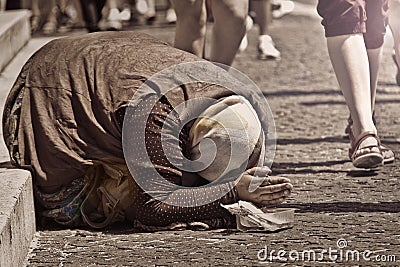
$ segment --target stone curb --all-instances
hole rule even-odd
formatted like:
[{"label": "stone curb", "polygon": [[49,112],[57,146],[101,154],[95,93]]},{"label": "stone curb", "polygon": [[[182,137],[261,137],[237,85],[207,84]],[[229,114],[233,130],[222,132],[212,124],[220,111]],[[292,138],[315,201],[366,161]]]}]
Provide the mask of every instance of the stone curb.
[{"label": "stone curb", "polygon": [[[2,191],[0,195],[0,266],[4,267],[13,266],[23,266],[25,258],[27,254],[36,229],[31,174],[27,171],[16,169],[8,162],[8,154],[3,144],[0,150],[0,157],[2,162],[0,164],[0,187]],[[1,92],[1,105],[3,108],[5,97],[12,85],[21,67],[22,62],[14,63],[12,61],[30,39],[30,29],[29,22],[30,12],[26,10],[18,10],[14,11],[0,12],[0,66],[1,76],[0,80]]]},{"label": "stone curb", "polygon": [[29,41],[30,37],[30,25],[29,23],[30,11],[26,10],[18,10],[16,11],[10,11],[0,12],[0,52],[1,50],[0,59],[0,72],[7,65],[24,45]]},{"label": "stone curb", "polygon": [[[2,137],[2,130],[0,124],[0,186],[1,190],[0,199],[0,267],[17,266],[23,266],[25,263],[25,259],[34,236],[36,228],[32,182],[31,175],[29,171],[17,169],[10,164],[7,150]],[[19,10],[15,11],[0,12],[0,109],[1,115],[6,97],[21,69],[24,64],[33,53],[43,45],[54,38],[46,38],[30,39],[30,31],[29,20],[30,12],[26,10]]]},{"label": "stone curb", "polygon": [[6,267],[9,266],[22,266],[29,249],[31,243],[36,230],[32,183],[30,172],[12,168],[11,164],[8,169],[3,167],[0,170],[0,188],[2,188],[2,194],[0,194],[0,266]]}]

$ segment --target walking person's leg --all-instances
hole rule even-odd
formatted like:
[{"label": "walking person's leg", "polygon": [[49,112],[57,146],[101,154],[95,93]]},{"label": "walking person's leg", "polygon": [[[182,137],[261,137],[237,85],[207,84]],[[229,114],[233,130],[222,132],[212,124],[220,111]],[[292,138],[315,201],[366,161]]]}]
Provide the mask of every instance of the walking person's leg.
[{"label": "walking person's leg", "polygon": [[[345,1],[319,0],[318,7],[318,11],[324,19],[323,24],[325,27],[329,55],[340,87],[342,91],[353,121],[352,131],[355,138],[352,142],[352,160],[355,167],[372,168],[382,165],[383,160],[376,128],[372,119],[372,98],[371,89],[371,82],[375,82],[377,73],[371,75],[369,57],[373,60],[379,60],[378,50],[367,52],[363,34],[366,30],[364,22],[364,13],[359,11],[366,9],[366,2],[362,0],[352,1]],[[376,62],[372,62],[371,67],[373,71],[377,71]],[[346,23],[348,18],[352,18],[356,17],[353,23]],[[344,5],[350,5],[352,8],[344,9]]]},{"label": "walking person's leg", "polygon": [[368,56],[370,69],[370,76],[371,98],[371,104],[372,112],[374,112],[375,105],[375,101],[377,85],[379,70],[380,63],[381,61],[384,38],[386,31],[388,12],[388,0],[366,0],[366,12],[367,16],[366,27],[366,33],[364,33],[364,38]]},{"label": "walking person's leg", "polygon": [[48,0],[47,3],[48,4],[50,8],[49,13],[46,20],[45,24],[43,25],[43,29],[42,29],[44,34],[52,34],[56,32],[58,25],[58,17],[60,13],[59,10],[56,0]]},{"label": "walking person's leg", "polygon": [[181,49],[194,54],[200,57],[203,57],[204,44],[206,29],[206,15],[205,0],[171,0],[174,7],[177,17],[174,45],[176,48]]},{"label": "walking person's leg", "polygon": [[248,11],[248,0],[211,0],[211,7],[214,18],[214,24],[212,36],[212,40],[210,60],[228,65],[231,65],[235,57],[242,39],[246,32],[246,28],[245,23]]},{"label": "walking person's leg", "polygon": [[115,0],[107,0],[106,2],[106,6],[108,10],[108,14],[107,14],[106,18],[101,21],[100,26],[101,29],[110,30],[121,30],[122,28],[122,23],[120,17],[120,12],[118,7],[119,1]]},{"label": "walking person's leg", "polygon": [[255,21],[259,28],[259,41],[258,45],[259,59],[265,60],[268,59],[280,59],[280,52],[276,49],[273,41],[270,35],[269,27],[272,22],[272,18],[271,1],[269,0],[251,0],[251,5],[253,10],[256,14]]},{"label": "walking person's leg", "polygon": [[375,126],[372,120],[370,85],[370,78],[368,58],[367,52],[365,48],[363,36],[360,34],[355,35],[346,35],[331,37],[327,37],[328,50],[331,61],[340,87],[342,91],[351,114],[353,121],[353,131],[355,136],[357,136],[363,132],[368,131],[376,132]]},{"label": "walking person's leg", "polygon": [[32,13],[31,20],[31,32],[33,33],[39,30],[39,29],[41,25],[41,13],[39,5],[39,0],[32,0],[31,3],[31,9]]},{"label": "walking person's leg", "polygon": [[100,19],[101,13],[101,11],[105,4],[105,0],[80,0],[83,14],[87,27],[88,31],[91,32],[99,31],[98,23]]},{"label": "walking person's leg", "polygon": [[[388,12],[389,14],[388,0],[366,0],[366,11],[367,15],[366,28],[366,32],[364,35],[364,39],[367,51],[369,61],[370,75],[371,103],[372,115],[375,123],[374,113],[375,115],[375,103],[378,80],[379,71],[382,55],[384,39],[386,32],[386,27],[388,23]],[[388,147],[380,143],[380,148],[384,158],[384,164],[393,162],[395,158],[394,152]]]}]

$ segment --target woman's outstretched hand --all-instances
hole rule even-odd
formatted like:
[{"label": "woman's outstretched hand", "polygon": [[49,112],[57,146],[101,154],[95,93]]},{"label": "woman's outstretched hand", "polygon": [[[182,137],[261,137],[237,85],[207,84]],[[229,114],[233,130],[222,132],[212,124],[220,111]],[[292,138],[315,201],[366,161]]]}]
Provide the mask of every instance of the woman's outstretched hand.
[{"label": "woman's outstretched hand", "polygon": [[[236,185],[237,192],[240,200],[248,201],[253,203],[260,207],[277,205],[285,201],[286,197],[290,195],[293,187],[289,179],[282,177],[268,177],[268,174],[272,171],[267,167],[256,167],[246,170],[240,178]],[[258,186],[252,186],[253,185],[260,185]],[[256,189],[252,190],[252,187]]]}]

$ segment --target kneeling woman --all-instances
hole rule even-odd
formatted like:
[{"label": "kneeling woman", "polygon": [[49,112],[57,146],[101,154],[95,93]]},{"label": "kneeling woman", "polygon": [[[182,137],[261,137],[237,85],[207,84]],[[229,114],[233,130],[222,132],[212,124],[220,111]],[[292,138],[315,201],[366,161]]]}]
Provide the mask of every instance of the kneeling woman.
[{"label": "kneeling woman", "polygon": [[[88,225],[97,228],[108,226],[112,222],[130,220],[143,227],[171,228],[177,225],[192,225],[197,222],[212,227],[229,227],[235,220],[220,204],[230,204],[244,199],[260,206],[280,204],[290,193],[292,186],[287,178],[268,178],[268,168],[260,167],[265,147],[264,137],[267,121],[259,110],[261,99],[244,88],[239,95],[221,86],[199,82],[181,85],[164,95],[159,92],[155,86],[147,86],[147,90],[143,90],[143,84],[153,75],[176,64],[199,61],[195,56],[171,47],[164,43],[147,35],[127,32],[109,32],[54,40],[43,47],[25,64],[7,99],[3,116],[4,137],[13,165],[32,171],[37,214],[41,218],[48,218],[66,226]],[[239,138],[235,144],[230,142],[230,131],[221,132],[221,128],[241,129],[248,138]],[[225,152],[236,146],[248,148],[248,152],[241,150],[247,160],[243,162]],[[203,164],[207,157],[202,154],[201,144],[207,149],[218,148],[211,164]],[[191,159],[204,167],[195,172],[182,168],[186,159]],[[184,122],[174,113],[179,106],[183,114],[193,113],[199,118]],[[183,104],[198,97],[212,99],[214,102],[201,101],[197,104]],[[145,152],[140,149],[142,140],[145,144]],[[170,134],[174,129],[178,129],[179,135]],[[249,190],[253,182],[260,186]],[[140,139],[142,122],[144,137]]]}]

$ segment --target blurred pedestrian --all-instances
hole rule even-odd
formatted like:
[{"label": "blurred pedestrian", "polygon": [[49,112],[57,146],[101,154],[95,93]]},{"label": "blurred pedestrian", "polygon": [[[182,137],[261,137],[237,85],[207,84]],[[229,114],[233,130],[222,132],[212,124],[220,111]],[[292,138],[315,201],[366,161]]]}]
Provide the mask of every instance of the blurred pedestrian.
[{"label": "blurred pedestrian", "polygon": [[31,5],[31,12],[32,12],[30,20],[31,30],[32,34],[33,33],[39,30],[41,25],[41,13],[39,5],[39,0],[32,0]]},{"label": "blurred pedestrian", "polygon": [[270,0],[250,0],[250,10],[254,12],[255,16],[254,21],[258,25],[259,29],[258,44],[257,46],[258,50],[258,58],[262,60],[270,60],[268,59],[276,60],[280,60],[280,51],[276,48],[274,43],[270,34],[270,30],[269,29],[272,22],[272,6]]},{"label": "blurred pedestrian", "polygon": [[[280,60],[280,52],[275,46],[274,42],[271,37],[269,29],[272,23],[272,18],[280,18],[294,10],[294,3],[289,0],[250,0],[249,16],[247,17],[246,24],[246,30],[247,32],[252,28],[253,24],[253,18],[259,29],[259,33],[257,49],[258,49],[258,58],[261,60]],[[246,34],[242,40],[239,49],[240,52],[244,51],[248,45],[248,39]]]},{"label": "blurred pedestrian", "polygon": [[122,21],[120,17],[120,12],[118,6],[118,0],[106,0],[106,2],[105,6],[102,11],[102,18],[99,22],[99,28],[102,30],[121,30],[122,28]]},{"label": "blurred pedestrian", "polygon": [[143,15],[147,23],[148,24],[152,24],[154,23],[156,19],[156,15],[155,0],[137,0],[136,3],[136,10],[142,15]]},{"label": "blurred pedestrian", "polygon": [[[33,33],[42,30],[43,33],[47,35],[56,33],[58,31],[65,32],[71,29],[74,25],[78,23],[78,16],[75,4],[75,1],[61,0],[48,0],[44,1],[36,0],[31,0],[31,7],[32,15],[30,20],[31,22],[31,32]],[[44,23],[42,23],[42,18],[45,18]]]},{"label": "blurred pedestrian", "polygon": [[101,18],[102,14],[102,10],[106,2],[106,0],[80,0],[83,16],[86,23],[86,27],[89,32],[95,32],[100,30],[99,26],[99,22]]},{"label": "blurred pedestrian", "polygon": [[[42,4],[47,7],[45,8],[49,11],[45,21],[42,27],[42,30],[44,34],[52,34],[56,32],[57,30],[58,24],[59,8],[58,8],[56,0],[47,0]],[[31,8],[32,10],[31,25],[31,31],[34,32],[40,30],[41,23],[42,11],[39,4],[39,0],[32,0],[32,4]]]},{"label": "blurred pedestrian", "polygon": [[176,23],[177,18],[176,15],[175,11],[173,7],[172,2],[173,1],[169,0],[167,2],[167,6],[165,18],[166,22],[172,24]]},{"label": "blurred pedestrian", "polygon": [[[263,97],[243,87],[235,88],[237,95],[227,88],[206,83],[185,84],[174,89],[175,94],[165,94],[152,87],[141,87],[147,77],[177,64],[197,62],[200,58],[169,46],[165,43],[147,35],[130,32],[105,32],[57,39],[47,44],[32,56],[23,68],[6,101],[3,117],[3,132],[12,163],[32,172],[35,200],[38,217],[51,219],[63,225],[72,226],[88,225],[97,228],[103,228],[116,221],[132,220],[148,226],[171,227],[177,223],[201,222],[212,227],[236,226],[235,219],[220,205],[245,200],[261,206],[276,205],[283,202],[293,188],[288,179],[280,177],[267,177],[271,170],[262,165],[268,142],[264,139],[269,123],[264,108],[260,103]],[[203,164],[204,157],[200,157],[201,145],[207,146],[206,139],[216,146],[214,161],[198,171],[181,170],[185,157]],[[188,124],[184,123],[175,108],[189,99],[192,103],[183,107],[182,114],[195,113],[196,120]],[[122,135],[127,132],[134,134],[127,141],[134,149],[133,158],[125,158],[127,147],[123,148]],[[232,143],[241,147],[240,153],[230,154]],[[253,191],[248,188],[253,181],[260,185]],[[141,188],[135,181],[143,181],[148,189]],[[202,97],[207,98],[212,102],[193,101]],[[127,161],[134,165],[134,170],[128,171]],[[153,193],[159,194],[161,198],[155,198]]]},{"label": "blurred pedestrian", "polygon": [[388,0],[319,0],[317,8],[319,13],[323,17],[322,23],[325,29],[325,35],[327,39],[328,52],[339,84],[350,112],[351,120],[350,133],[351,145],[350,154],[353,165],[360,168],[375,168],[381,166],[384,161],[389,162],[394,160],[394,153],[388,148],[382,145],[378,136],[376,127],[373,121],[373,113],[375,106],[375,100],[379,67],[387,21]]},{"label": "blurred pedestrian", "polygon": [[[228,65],[231,65],[239,48],[240,43],[246,32],[245,23],[248,11],[248,0],[212,0],[207,2],[210,10],[211,10],[214,23],[213,27],[211,45],[210,60]],[[175,47],[195,54],[200,57],[204,57],[204,50],[207,16],[205,0],[174,0],[172,1],[177,17],[175,39]]]}]

